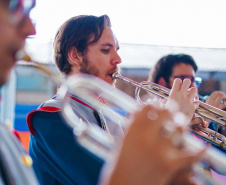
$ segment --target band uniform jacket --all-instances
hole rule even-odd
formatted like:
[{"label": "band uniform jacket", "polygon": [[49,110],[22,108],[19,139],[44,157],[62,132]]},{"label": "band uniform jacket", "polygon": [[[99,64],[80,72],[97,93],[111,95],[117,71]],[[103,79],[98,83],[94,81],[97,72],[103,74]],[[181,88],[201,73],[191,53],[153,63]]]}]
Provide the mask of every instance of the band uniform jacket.
[{"label": "band uniform jacket", "polygon": [[[76,140],[72,128],[64,120],[61,114],[61,108],[60,110],[61,101],[59,96],[55,95],[52,99],[44,103],[36,110],[31,111],[27,116],[27,122],[31,135],[29,145],[29,153],[33,160],[33,167],[41,185],[81,185],[92,185],[97,184],[101,169],[103,165],[104,161],[88,151],[79,144]],[[103,128],[103,132],[111,133],[115,137],[120,137],[124,134],[119,124],[106,124],[101,123],[100,115],[93,108],[77,97],[71,96],[70,102],[76,115],[88,124],[96,124]]]}]

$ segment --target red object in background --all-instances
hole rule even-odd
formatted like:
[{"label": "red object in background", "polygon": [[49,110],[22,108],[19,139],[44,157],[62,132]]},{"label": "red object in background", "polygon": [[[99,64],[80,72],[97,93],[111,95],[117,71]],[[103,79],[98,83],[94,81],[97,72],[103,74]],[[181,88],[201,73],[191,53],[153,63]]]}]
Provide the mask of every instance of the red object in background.
[{"label": "red object in background", "polygon": [[23,146],[26,150],[28,153],[29,144],[30,132],[28,131],[20,131],[14,130],[13,132],[20,141]]}]

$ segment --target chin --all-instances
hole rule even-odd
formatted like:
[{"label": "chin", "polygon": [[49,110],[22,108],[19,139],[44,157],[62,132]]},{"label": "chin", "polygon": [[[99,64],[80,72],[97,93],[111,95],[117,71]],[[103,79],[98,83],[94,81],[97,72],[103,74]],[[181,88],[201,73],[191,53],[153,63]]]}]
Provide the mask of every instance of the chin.
[{"label": "chin", "polygon": [[113,78],[107,77],[109,78],[105,78],[104,81],[111,85],[114,85],[115,84],[115,80]]}]

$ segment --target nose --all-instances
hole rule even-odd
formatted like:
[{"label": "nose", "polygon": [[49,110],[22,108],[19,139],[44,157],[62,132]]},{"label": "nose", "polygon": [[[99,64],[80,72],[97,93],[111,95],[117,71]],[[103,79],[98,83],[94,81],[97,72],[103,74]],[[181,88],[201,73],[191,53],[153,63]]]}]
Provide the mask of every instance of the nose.
[{"label": "nose", "polygon": [[119,55],[117,51],[116,50],[113,58],[111,61],[112,66],[113,65],[117,65],[121,63],[122,61],[121,62],[121,57]]},{"label": "nose", "polygon": [[26,18],[23,23],[23,24],[20,25],[19,30],[23,37],[25,38],[30,35],[35,35],[36,33],[35,27],[34,26],[30,18],[31,17],[26,17]]}]

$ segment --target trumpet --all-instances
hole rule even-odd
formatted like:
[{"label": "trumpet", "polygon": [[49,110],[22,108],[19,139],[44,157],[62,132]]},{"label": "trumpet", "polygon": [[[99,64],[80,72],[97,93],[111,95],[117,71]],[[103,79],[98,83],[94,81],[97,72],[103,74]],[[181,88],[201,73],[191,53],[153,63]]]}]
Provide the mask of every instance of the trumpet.
[{"label": "trumpet", "polygon": [[[140,98],[139,93],[140,93],[140,89],[142,89],[148,92],[156,95],[163,98],[167,99],[169,95],[170,91],[170,89],[164,87],[154,83],[146,81],[139,83],[123,76],[120,73],[116,72],[112,75],[114,79],[118,79],[130,84],[136,87],[135,94],[136,99],[137,99],[140,104],[144,104],[143,103]],[[216,131],[214,131],[210,129],[201,127],[200,125],[195,125],[190,128],[191,132],[200,137],[206,141],[215,145],[220,148],[225,149],[226,149],[226,137],[220,134]],[[226,112],[217,108],[207,104],[201,101],[199,101],[199,106],[196,110],[195,112],[200,115],[224,126],[226,125]]]}]

